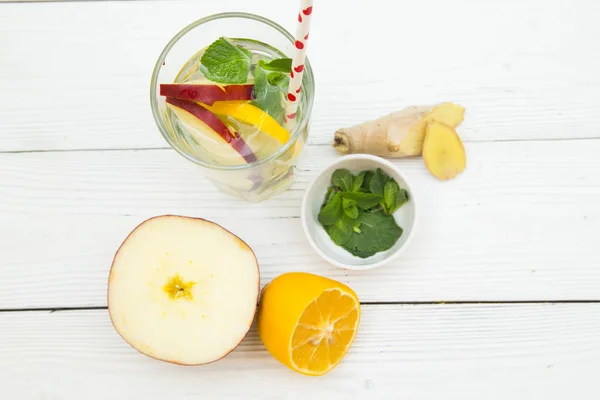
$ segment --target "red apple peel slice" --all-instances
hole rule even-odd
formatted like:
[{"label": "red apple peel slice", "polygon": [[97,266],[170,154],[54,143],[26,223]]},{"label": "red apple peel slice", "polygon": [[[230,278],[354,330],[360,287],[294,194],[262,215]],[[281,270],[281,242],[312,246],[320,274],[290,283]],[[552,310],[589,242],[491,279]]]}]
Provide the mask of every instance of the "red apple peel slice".
[{"label": "red apple peel slice", "polygon": [[182,100],[195,101],[211,105],[216,101],[245,100],[251,100],[253,97],[253,85],[230,85],[224,86],[196,84],[187,84],[160,84],[160,95],[174,98]]}]

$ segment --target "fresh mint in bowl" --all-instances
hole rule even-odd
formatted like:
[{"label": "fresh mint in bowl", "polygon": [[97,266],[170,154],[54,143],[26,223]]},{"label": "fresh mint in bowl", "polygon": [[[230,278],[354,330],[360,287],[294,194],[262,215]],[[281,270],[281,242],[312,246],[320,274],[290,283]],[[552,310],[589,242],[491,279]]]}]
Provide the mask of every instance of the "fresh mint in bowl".
[{"label": "fresh mint in bowl", "polygon": [[409,242],[413,234],[416,222],[416,207],[414,194],[405,178],[393,164],[379,157],[358,154],[343,157],[337,160],[318,175],[310,185],[305,194],[302,207],[302,219],[304,230],[311,245],[320,256],[332,264],[347,269],[370,269],[386,264],[399,255]]}]

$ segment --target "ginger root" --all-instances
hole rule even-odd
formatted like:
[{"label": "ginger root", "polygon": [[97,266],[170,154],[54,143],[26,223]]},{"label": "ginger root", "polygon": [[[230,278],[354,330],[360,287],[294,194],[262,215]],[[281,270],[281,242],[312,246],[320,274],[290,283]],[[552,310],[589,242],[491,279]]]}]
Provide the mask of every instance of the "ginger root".
[{"label": "ginger root", "polygon": [[394,158],[417,156],[422,154],[427,126],[432,121],[438,121],[452,128],[456,127],[463,121],[464,107],[448,102],[433,106],[412,106],[372,121],[368,121],[350,128],[344,128],[335,132],[334,141],[334,147],[341,153],[347,154],[354,153],[367,153],[383,157]]},{"label": "ginger root", "polygon": [[423,158],[426,166],[430,173],[441,180],[446,180],[454,178],[466,169],[466,154],[462,143],[456,132],[452,127],[436,121],[432,121],[427,125],[426,134],[423,146]]}]

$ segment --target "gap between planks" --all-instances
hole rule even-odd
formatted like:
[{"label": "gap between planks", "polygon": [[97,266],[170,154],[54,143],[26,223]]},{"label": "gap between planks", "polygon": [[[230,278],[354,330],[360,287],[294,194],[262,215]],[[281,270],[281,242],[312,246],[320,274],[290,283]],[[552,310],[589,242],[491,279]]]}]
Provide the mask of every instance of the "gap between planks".
[{"label": "gap between planks", "polygon": [[[18,150],[0,150],[0,154],[18,154],[41,153],[56,153],[79,152],[98,152],[153,151],[173,150],[168,146],[161,146],[159,147],[120,148],[90,148],[70,149]],[[546,138],[542,139],[538,138],[528,139],[524,138],[514,139],[502,139],[480,140],[462,140],[463,143],[488,143],[533,142],[577,141],[595,141],[600,140],[600,137],[574,137],[572,138]],[[331,146],[331,143],[307,143],[306,147],[320,147]],[[112,0],[91,0],[94,1],[114,1]],[[145,0],[125,0],[128,1],[147,1]],[[87,1],[85,0],[66,0],[69,1]]]},{"label": "gap between planks", "polygon": [[[504,301],[500,300],[464,301],[414,301],[410,302],[402,301],[386,301],[360,302],[362,306],[385,305],[410,305],[414,306],[425,305],[498,305],[511,305],[546,304],[550,305],[559,304],[600,304],[600,300],[580,299],[576,300],[508,300]],[[51,313],[65,311],[107,310],[108,306],[84,306],[80,307],[52,307],[30,308],[16,308],[0,309],[0,313],[15,312],[49,312]]]}]

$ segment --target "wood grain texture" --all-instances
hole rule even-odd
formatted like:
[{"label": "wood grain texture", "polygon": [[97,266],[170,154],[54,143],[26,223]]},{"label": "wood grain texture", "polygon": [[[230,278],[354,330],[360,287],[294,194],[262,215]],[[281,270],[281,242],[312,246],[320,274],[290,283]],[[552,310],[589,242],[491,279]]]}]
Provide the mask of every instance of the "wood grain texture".
[{"label": "wood grain texture", "polygon": [[[319,3],[314,16],[310,54],[316,77],[316,96],[311,135],[311,143],[329,143],[335,130],[409,105],[452,100],[467,106],[468,114],[462,131],[466,141],[516,140],[600,137],[600,48],[594,38],[600,37],[600,25],[595,22],[600,12],[600,1],[520,0],[485,2],[475,0],[400,2],[374,0],[367,4],[334,0]],[[148,89],[152,68],[161,50],[172,36],[192,20],[220,11],[247,11],[263,15],[294,31],[296,2],[277,2],[277,7],[270,1],[225,0],[221,1],[183,1],[79,2],[2,4],[0,11],[0,94],[0,151],[160,147],[165,145],[154,124],[149,107]]]},{"label": "wood grain texture", "polygon": [[453,398],[469,400],[558,399],[596,400],[600,395],[597,374],[600,363],[600,305],[545,305],[397,306],[364,306],[357,339],[347,356],[337,368],[322,378],[311,378],[296,374],[274,360],[264,349],[254,329],[234,352],[220,362],[200,367],[179,367],[147,358],[126,345],[112,328],[106,311],[0,313],[0,397],[4,399],[58,399],[63,400],[130,399],[196,399],[200,398],[289,399],[323,398],[340,399],[432,399]]},{"label": "wood grain texture", "polygon": [[600,300],[600,250],[598,243],[600,220],[600,140],[575,141],[467,143],[468,167],[464,174],[453,181],[443,183],[430,176],[420,159],[394,161],[413,184],[421,218],[413,242],[401,258],[383,269],[360,272],[345,271],[328,265],[317,256],[305,239],[299,216],[302,196],[310,180],[337,155],[329,146],[311,146],[298,170],[294,187],[281,195],[261,204],[249,204],[222,194],[203,178],[200,170],[171,150],[135,151],[101,151],[1,154],[2,176],[0,180],[0,273],[0,308],[106,306],[106,281],[113,254],[123,239],[142,219],[167,213],[204,217],[218,222],[248,242],[258,254],[263,284],[284,272],[300,270],[326,275],[349,284],[364,301],[549,300]]}]

